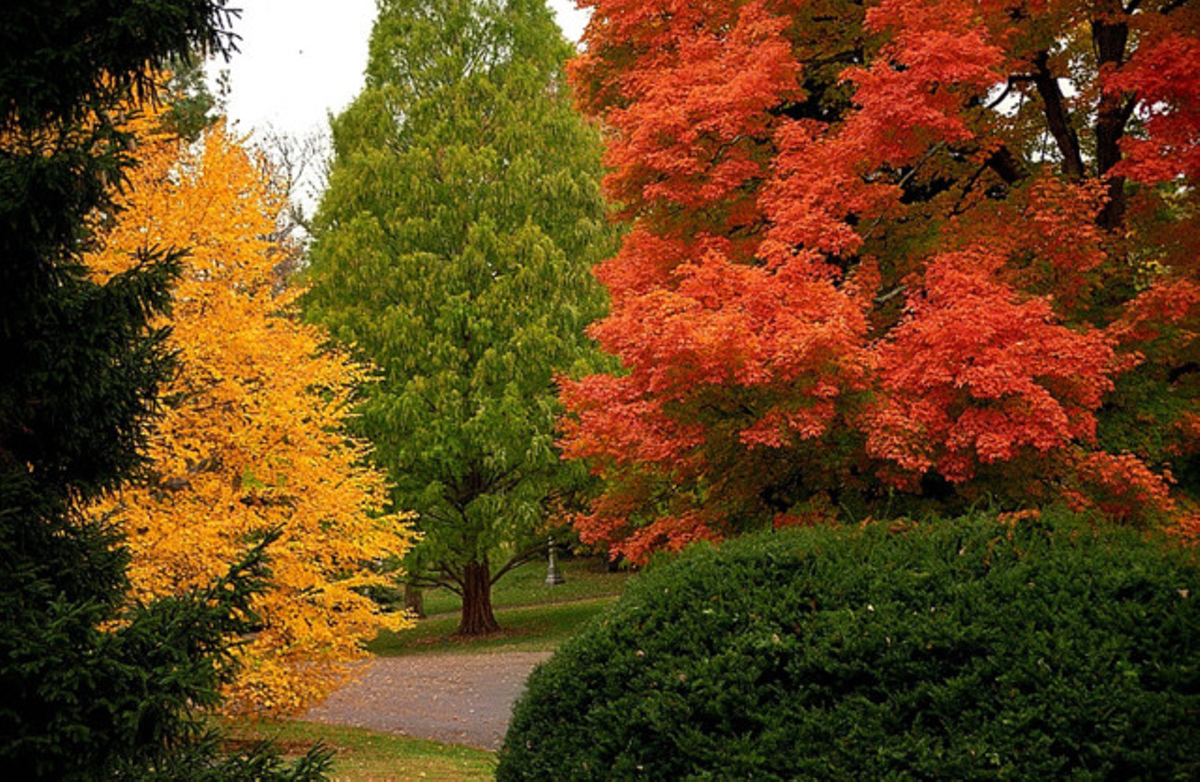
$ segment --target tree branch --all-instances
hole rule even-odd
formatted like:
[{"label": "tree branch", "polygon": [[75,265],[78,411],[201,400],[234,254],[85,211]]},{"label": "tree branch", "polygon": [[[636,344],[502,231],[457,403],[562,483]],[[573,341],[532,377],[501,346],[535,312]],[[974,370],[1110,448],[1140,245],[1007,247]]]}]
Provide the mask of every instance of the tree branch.
[{"label": "tree branch", "polygon": [[536,544],[513,556],[499,569],[491,576],[490,583],[492,586],[504,575],[514,569],[529,562],[536,556],[548,552],[549,546],[549,542]]},{"label": "tree branch", "polygon": [[1074,181],[1080,181],[1084,175],[1084,168],[1078,138],[1066,110],[1064,98],[1057,80],[1049,69],[1049,53],[1044,49],[1036,55],[1033,62],[1035,69],[1033,81],[1043,101],[1048,128],[1056,143],[1063,160],[1064,170],[1068,177]]},{"label": "tree branch", "polygon": [[986,111],[991,111],[1001,104],[1010,93],[1017,82],[1030,80],[1030,77],[1023,75],[1012,75],[1007,80],[1004,88],[999,96],[990,103],[984,107]]},{"label": "tree branch", "polygon": [[422,589],[429,588],[445,588],[456,594],[461,596],[462,592],[461,588],[456,582],[448,580],[443,577],[426,574],[406,574],[404,578],[404,582],[414,587]]},{"label": "tree branch", "polygon": [[1172,368],[1168,373],[1168,382],[1173,384],[1177,382],[1183,377],[1189,374],[1200,372],[1200,363],[1194,362],[1189,362],[1180,366]]},{"label": "tree branch", "polygon": [[1028,174],[1022,161],[1006,146],[1001,146],[992,153],[985,162],[985,167],[990,168],[1008,185],[1012,185],[1026,178]]},{"label": "tree branch", "polygon": [[[926,162],[930,160],[933,156],[946,147],[945,141],[940,141],[928,148],[925,152],[900,179],[896,184],[901,190],[914,177]],[[880,214],[875,218],[861,238],[864,243],[871,237],[884,218],[884,214]]]},{"label": "tree branch", "polygon": [[[1097,107],[1095,132],[1097,176],[1104,177],[1121,159],[1120,142],[1136,101],[1116,93],[1103,92]],[[1110,22],[1105,17],[1092,20],[1092,37],[1099,68],[1109,65],[1119,67],[1125,60],[1129,29],[1125,21]],[[1124,224],[1125,208],[1124,177],[1111,177],[1108,183],[1108,199],[1098,219],[1099,226],[1112,231]],[[1111,0],[1114,10],[1121,8],[1119,0]]]},{"label": "tree branch", "polygon": [[439,569],[443,575],[443,578],[448,578],[460,587],[465,586],[465,581],[462,573],[454,568],[451,563],[443,561],[439,565]]}]

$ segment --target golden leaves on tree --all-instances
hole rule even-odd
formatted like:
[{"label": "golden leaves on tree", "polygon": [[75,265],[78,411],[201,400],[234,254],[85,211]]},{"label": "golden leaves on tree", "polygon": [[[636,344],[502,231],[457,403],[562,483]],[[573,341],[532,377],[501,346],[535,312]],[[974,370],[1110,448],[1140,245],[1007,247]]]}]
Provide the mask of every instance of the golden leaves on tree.
[{"label": "golden leaves on tree", "polygon": [[282,528],[282,537],[270,547],[272,579],[255,603],[263,627],[237,651],[243,667],[227,694],[227,711],[293,714],[325,695],[346,677],[347,663],[363,656],[361,645],[383,627],[398,629],[409,622],[402,614],[384,613],[361,590],[385,582],[372,568],[402,555],[413,541],[405,515],[383,513],[388,491],[382,474],[365,466],[366,447],[341,431],[357,386],[369,380],[368,370],[326,345],[323,330],[298,321],[292,308],[299,291],[276,273],[287,252],[274,238],[282,200],[252,150],[220,123],[189,147],[158,132],[153,116],[132,120],[139,137],[139,164],[119,199],[122,210],[88,263],[101,280],[128,268],[138,248],[150,246],[189,248],[175,292],[169,338],[179,360],[177,378],[161,392],[163,414],[152,436],[150,478],[105,504],[124,524],[132,557],[130,575],[137,598],[180,593],[209,583],[263,530]]}]

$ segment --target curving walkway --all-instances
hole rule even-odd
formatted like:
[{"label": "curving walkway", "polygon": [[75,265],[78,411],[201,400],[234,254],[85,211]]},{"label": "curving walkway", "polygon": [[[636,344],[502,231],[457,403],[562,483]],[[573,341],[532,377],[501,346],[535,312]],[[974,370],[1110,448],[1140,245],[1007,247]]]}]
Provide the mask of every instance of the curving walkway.
[{"label": "curving walkway", "polygon": [[336,691],[323,703],[307,712],[303,718],[310,721],[353,726],[495,750],[501,745],[513,704],[523,690],[526,679],[536,665],[550,657],[550,652],[511,652],[486,654],[443,654],[377,658],[363,665],[356,681]]}]

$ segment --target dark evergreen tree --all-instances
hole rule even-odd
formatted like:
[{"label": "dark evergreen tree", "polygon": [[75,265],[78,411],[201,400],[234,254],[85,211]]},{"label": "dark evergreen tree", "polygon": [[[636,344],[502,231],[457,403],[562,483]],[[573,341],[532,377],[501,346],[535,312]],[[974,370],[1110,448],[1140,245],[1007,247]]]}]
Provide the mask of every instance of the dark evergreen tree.
[{"label": "dark evergreen tree", "polygon": [[163,779],[310,778],[320,772],[321,758],[309,756],[296,770],[282,771],[268,753],[223,761],[191,713],[192,706],[211,703],[229,670],[228,637],[249,628],[248,598],[265,573],[261,545],[212,588],[189,598],[139,606],[126,605],[125,555],[111,526],[85,513],[88,502],[134,476],[159,383],[170,370],[170,359],[149,320],[166,306],[180,250],[146,248],[136,269],[102,285],[90,280],[79,260],[93,238],[91,227],[113,214],[109,195],[133,160],[130,138],[117,128],[123,108],[154,98],[153,68],[196,50],[226,52],[232,41],[224,0],[16,0],[0,4],[0,247],[0,625],[0,768],[11,779]]},{"label": "dark evergreen tree", "polygon": [[381,368],[382,380],[369,388],[357,424],[394,480],[396,508],[417,510],[423,538],[408,572],[422,570],[463,595],[462,634],[496,630],[489,590],[497,578],[538,548],[534,534],[547,517],[547,505],[579,476],[563,466],[553,442],[557,403],[554,374],[594,366],[599,357],[583,331],[605,309],[602,293],[589,271],[614,248],[599,186],[601,173],[599,132],[574,113],[562,70],[571,51],[543,0],[384,0],[373,31],[365,90],[333,124],[334,157],[328,187],[316,215],[309,313]]}]

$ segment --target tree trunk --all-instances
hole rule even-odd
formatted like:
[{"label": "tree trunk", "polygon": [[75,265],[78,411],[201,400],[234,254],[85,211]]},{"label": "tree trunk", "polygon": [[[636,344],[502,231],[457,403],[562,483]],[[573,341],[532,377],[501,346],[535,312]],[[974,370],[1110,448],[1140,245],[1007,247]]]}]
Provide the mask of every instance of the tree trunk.
[{"label": "tree trunk", "polygon": [[404,583],[404,600],[405,608],[416,618],[420,619],[426,616],[423,605],[423,591],[410,583]]},{"label": "tree trunk", "polygon": [[462,613],[457,634],[465,636],[481,635],[498,631],[500,628],[493,614],[491,599],[490,567],[487,562],[469,562],[463,569]]},{"label": "tree trunk", "polygon": [[[1121,161],[1120,143],[1135,103],[1119,93],[1104,92],[1101,96],[1097,110],[1096,127],[1096,159],[1098,176],[1105,177],[1111,169]],[[1109,0],[1105,4],[1109,16],[1093,20],[1092,27],[1093,42],[1100,66],[1119,66],[1124,63],[1129,33],[1128,26],[1122,15],[1122,7],[1119,0]],[[1111,232],[1124,226],[1126,204],[1125,177],[1108,177],[1108,199],[1098,219],[1099,226]]]}]

